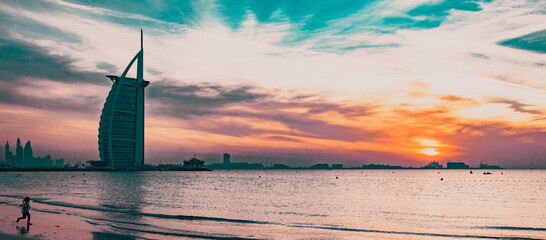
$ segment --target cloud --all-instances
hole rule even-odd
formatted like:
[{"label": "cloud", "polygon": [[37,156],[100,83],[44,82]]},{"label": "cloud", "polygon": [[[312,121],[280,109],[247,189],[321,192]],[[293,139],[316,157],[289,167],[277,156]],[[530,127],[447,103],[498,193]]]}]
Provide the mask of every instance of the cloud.
[{"label": "cloud", "polygon": [[504,46],[520,49],[538,52],[541,53],[546,53],[546,30],[542,30],[531,33],[515,38],[499,41],[498,44]]},{"label": "cloud", "polygon": [[251,102],[265,96],[262,94],[251,92],[252,87],[248,86],[239,86],[232,88],[228,88],[218,85],[211,85],[207,84],[199,85],[187,85],[179,86],[174,82],[162,81],[160,82],[155,82],[147,88],[148,96],[151,100],[159,103],[155,107],[153,111],[159,114],[165,114],[182,118],[188,118],[194,116],[216,114],[219,109],[229,104]]},{"label": "cloud", "polygon": [[[57,27],[46,24],[15,14],[10,13],[6,14],[0,10],[0,21],[3,23],[0,26],[0,32],[4,38],[14,33],[14,29],[18,29],[17,33],[29,39],[36,39],[57,41],[74,44],[81,44],[83,40],[79,35],[70,32],[64,31]],[[41,5],[39,0],[30,5],[35,6],[34,4]]]},{"label": "cloud", "polygon": [[97,72],[81,71],[75,70],[72,66],[73,61],[69,57],[59,55],[49,54],[47,50],[39,47],[14,40],[0,38],[0,51],[3,55],[0,59],[0,81],[16,81],[23,78],[29,77],[41,79],[48,79],[55,81],[69,83],[87,83],[91,84],[104,85],[108,84],[103,75]]},{"label": "cloud", "polygon": [[450,102],[465,102],[476,103],[475,101],[469,98],[464,98],[459,96],[451,95],[444,95],[446,96],[442,96],[441,99],[442,100]]},{"label": "cloud", "polygon": [[482,10],[480,3],[484,3],[491,2],[491,0],[476,0],[456,1],[452,1],[446,0],[448,1],[438,1],[418,6],[414,8],[408,12],[409,15],[414,16],[444,17],[450,14],[450,10],[473,11],[478,11]]},{"label": "cloud", "polygon": [[481,163],[486,163],[499,165],[509,168],[546,168],[546,164],[543,160],[546,153],[546,132],[544,129],[531,127],[514,127],[501,123],[489,123],[477,124],[462,124],[458,131],[453,135],[449,137],[454,144],[460,146],[461,153],[460,158],[465,159],[467,162],[477,166]]},{"label": "cloud", "polygon": [[486,55],[479,53],[471,53],[472,58],[473,57],[480,58],[486,60],[491,58]]},{"label": "cloud", "polygon": [[283,136],[273,135],[275,136],[269,136],[265,137],[266,139],[278,141],[296,142],[301,142],[301,141],[294,138]]},{"label": "cloud", "polygon": [[[30,96],[18,92],[14,92],[12,87],[0,89],[0,103],[28,107],[56,112],[68,112],[91,113],[98,113],[104,101],[104,99],[98,96],[74,96],[63,98],[51,98],[48,96]],[[2,88],[6,86],[2,84]]]},{"label": "cloud", "polygon": [[236,113],[236,115],[251,119],[271,121],[281,123],[290,130],[285,133],[295,136],[320,139],[326,139],[346,141],[370,141],[376,138],[380,134],[377,132],[371,131],[364,128],[360,128],[329,123],[320,119],[316,119],[307,114],[289,113],[272,109],[269,109],[264,112],[259,113],[247,112]]},{"label": "cloud", "polygon": [[524,104],[519,102],[515,100],[511,100],[505,99],[503,100],[492,101],[494,102],[492,103],[499,103],[508,104],[510,108],[514,110],[516,112],[532,114],[534,114],[539,115],[544,113],[538,110],[534,110],[526,109],[526,108],[532,106],[530,105]]},{"label": "cloud", "polygon": [[397,16],[399,17],[388,17],[383,20],[384,25],[389,25],[398,27],[403,29],[416,28],[424,28],[422,29],[434,28],[440,26],[442,22],[441,20],[429,20],[431,19],[418,20],[413,18],[407,17],[403,17]]},{"label": "cloud", "polygon": [[[161,82],[152,84],[148,88],[148,94],[153,108],[152,113],[188,120],[192,122],[199,122],[204,124],[191,123],[194,128],[204,131],[233,136],[255,135],[267,133],[272,134],[280,134],[321,139],[334,139],[348,141],[369,140],[375,137],[377,133],[358,128],[334,124],[318,119],[315,115],[328,112],[336,112],[346,117],[358,117],[372,114],[371,107],[365,106],[350,106],[318,100],[311,100],[305,98],[291,97],[292,101],[282,100],[269,93],[259,93],[265,90],[249,86],[241,86],[229,87],[211,84],[176,86],[171,82]],[[283,124],[287,129],[283,131],[272,129],[257,128],[247,123],[266,121]],[[223,122],[223,117],[237,118],[246,123],[238,123],[233,121]],[[291,112],[290,109],[303,109],[303,112]],[[293,101],[295,99],[304,99],[299,101]]]},{"label": "cloud", "polygon": [[110,73],[114,73],[118,71],[118,69],[115,65],[105,62],[98,62],[96,65],[96,67],[100,69]]},{"label": "cloud", "polygon": [[56,96],[49,91],[52,87],[56,87],[55,92],[60,93],[65,89],[72,88],[82,88],[88,85],[92,85],[87,89],[106,87],[108,83],[103,74],[95,72],[77,70],[71,65],[73,61],[68,57],[50,54],[45,49],[25,43],[19,42],[15,40],[0,38],[0,51],[3,55],[0,59],[0,103],[16,105],[56,111],[97,112],[104,101],[101,96],[97,96],[92,93],[84,95],[65,95],[61,94]]}]

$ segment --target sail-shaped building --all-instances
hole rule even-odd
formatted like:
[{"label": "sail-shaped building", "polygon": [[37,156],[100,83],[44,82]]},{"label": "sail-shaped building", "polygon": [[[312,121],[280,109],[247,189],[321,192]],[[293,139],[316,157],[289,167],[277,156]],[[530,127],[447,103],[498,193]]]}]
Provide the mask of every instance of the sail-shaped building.
[{"label": "sail-shaped building", "polygon": [[[143,48],[142,29],[141,31],[141,49],[131,61],[124,71],[121,76],[107,75],[113,83],[103,108],[102,113],[100,118],[98,140],[101,161],[106,161],[108,166],[117,169],[137,168],[144,164],[144,106],[145,88],[150,82],[143,80]],[[137,74],[136,79],[125,76],[135,61],[137,61]]]}]

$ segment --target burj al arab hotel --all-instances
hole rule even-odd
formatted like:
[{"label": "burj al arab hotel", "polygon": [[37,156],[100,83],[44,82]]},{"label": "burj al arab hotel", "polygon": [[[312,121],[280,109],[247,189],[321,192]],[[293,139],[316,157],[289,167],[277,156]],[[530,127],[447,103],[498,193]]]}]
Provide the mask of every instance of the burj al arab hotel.
[{"label": "burj al arab hotel", "polygon": [[[100,118],[98,140],[101,161],[107,162],[110,167],[117,169],[125,169],[138,167],[144,165],[144,100],[145,94],[144,89],[150,82],[143,80],[143,48],[142,29],[141,31],[141,49],[131,61],[121,76],[107,75],[113,83],[103,108],[102,113]],[[137,61],[137,74],[136,79],[125,76],[135,61]]]}]

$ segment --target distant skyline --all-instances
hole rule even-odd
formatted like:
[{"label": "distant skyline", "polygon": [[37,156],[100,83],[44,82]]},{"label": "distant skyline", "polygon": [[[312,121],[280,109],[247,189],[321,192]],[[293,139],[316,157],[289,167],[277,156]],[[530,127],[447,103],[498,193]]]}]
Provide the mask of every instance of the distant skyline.
[{"label": "distant skyline", "polygon": [[97,140],[100,112],[112,83],[104,75],[120,75],[128,62],[140,48],[140,29],[144,29],[144,47],[146,54],[144,77],[151,84],[146,88],[145,163],[180,162],[196,153],[205,160],[216,159],[219,164],[225,151],[231,153],[233,162],[266,162],[287,164],[291,166],[309,166],[316,163],[343,164],[348,167],[371,163],[419,167],[431,162],[463,161],[473,166],[485,163],[511,168],[546,168],[546,3],[542,1],[424,1],[418,0],[360,1],[189,1],[182,3],[158,0],[127,2],[70,0],[24,1],[6,0],[0,3],[0,140],[32,139],[34,154],[62,157],[71,162],[99,159]]},{"label": "distant skyline", "polygon": [[22,141],[18,137],[14,144],[10,145],[8,140],[2,149],[2,160],[0,163],[16,168],[27,168],[46,167],[44,168],[53,167],[60,167],[64,166],[64,159],[61,158],[52,160],[50,155],[45,156],[43,158],[39,156],[34,154],[30,140],[26,141],[23,148]]}]

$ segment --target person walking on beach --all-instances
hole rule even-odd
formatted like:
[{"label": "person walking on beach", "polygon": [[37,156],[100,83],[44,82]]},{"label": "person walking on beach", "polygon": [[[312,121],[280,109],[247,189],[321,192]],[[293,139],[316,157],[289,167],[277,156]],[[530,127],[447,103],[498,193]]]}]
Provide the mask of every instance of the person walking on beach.
[{"label": "person walking on beach", "polygon": [[17,223],[18,222],[22,219],[28,218],[27,219],[27,226],[32,225],[30,222],[30,218],[31,218],[29,211],[31,207],[30,206],[29,201],[30,203],[30,199],[29,197],[25,197],[21,205],[20,205],[22,208],[21,213],[22,211],[23,216],[17,219]]}]

